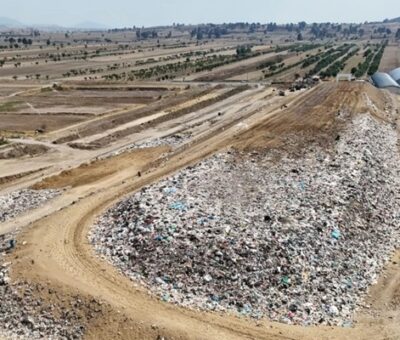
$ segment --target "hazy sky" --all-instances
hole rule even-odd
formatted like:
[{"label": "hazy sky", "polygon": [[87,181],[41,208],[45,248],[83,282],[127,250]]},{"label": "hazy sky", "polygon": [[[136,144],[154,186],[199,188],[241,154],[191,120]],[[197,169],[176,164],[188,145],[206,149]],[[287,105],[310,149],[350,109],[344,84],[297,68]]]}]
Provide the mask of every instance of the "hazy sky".
[{"label": "hazy sky", "polygon": [[242,21],[263,23],[272,21],[280,23],[293,22],[304,20],[308,22],[354,22],[373,21],[400,16],[400,0],[194,0],[69,0],[0,0],[0,16],[9,17],[30,24],[46,24],[73,25],[83,21],[89,21],[103,23],[110,27],[137,26],[148,26],[177,23],[199,23],[212,22],[217,23]]}]

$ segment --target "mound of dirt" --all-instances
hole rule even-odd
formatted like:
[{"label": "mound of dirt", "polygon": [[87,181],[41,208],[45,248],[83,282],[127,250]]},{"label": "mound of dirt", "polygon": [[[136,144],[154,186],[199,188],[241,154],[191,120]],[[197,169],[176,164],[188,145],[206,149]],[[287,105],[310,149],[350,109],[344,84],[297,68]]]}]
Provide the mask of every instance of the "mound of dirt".
[{"label": "mound of dirt", "polygon": [[184,116],[190,113],[197,111],[229,98],[236,95],[249,89],[249,86],[241,86],[232,89],[216,97],[212,98],[199,102],[187,107],[173,111],[166,115],[161,116],[157,118],[146,123],[113,133],[103,137],[93,142],[88,144],[76,143],[69,143],[68,145],[73,148],[77,148],[82,149],[91,150],[103,147],[119,139],[131,134],[138,133],[142,131],[156,126],[167,121],[179,118]]},{"label": "mound of dirt", "polygon": [[0,152],[0,159],[5,159],[20,158],[26,156],[34,157],[45,153],[49,151],[51,149],[50,148],[44,145],[34,144],[29,144],[15,143]]},{"label": "mound of dirt", "polygon": [[[88,164],[83,164],[76,168],[70,170],[66,170],[57,175],[49,177],[31,187],[35,190],[50,189],[54,189],[68,187],[76,187],[93,183],[112,175],[118,172],[133,166],[140,166],[147,162],[155,161],[161,154],[168,152],[170,148],[166,146],[143,149],[136,149],[131,152],[124,153],[111,158],[96,160]],[[136,175],[134,172],[132,176]]]},{"label": "mound of dirt", "polygon": [[303,96],[290,103],[281,113],[269,116],[262,122],[239,137],[235,145],[238,149],[248,151],[273,147],[284,147],[283,142],[287,134],[302,134],[304,138],[300,140],[298,145],[292,146],[298,149],[318,138],[320,144],[324,141],[320,139],[327,136],[335,138],[344,126],[347,119],[356,113],[370,113],[383,121],[391,121],[392,117],[388,113],[391,101],[386,94],[367,83],[325,83],[316,87]]}]

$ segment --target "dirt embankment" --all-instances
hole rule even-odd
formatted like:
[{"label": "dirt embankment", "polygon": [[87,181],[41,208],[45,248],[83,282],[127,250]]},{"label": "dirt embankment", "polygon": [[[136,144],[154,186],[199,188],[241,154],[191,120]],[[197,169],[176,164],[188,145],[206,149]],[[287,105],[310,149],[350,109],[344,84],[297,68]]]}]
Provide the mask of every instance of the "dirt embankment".
[{"label": "dirt embankment", "polygon": [[378,90],[370,85],[361,83],[342,83],[338,85],[333,83],[327,83],[314,88],[310,93],[305,96],[301,97],[288,105],[280,114],[270,116],[258,125],[246,132],[234,146],[242,150],[248,150],[269,147],[277,147],[282,146],[282,142],[288,134],[303,134],[305,143],[312,141],[319,136],[321,143],[324,138],[321,132],[325,132],[325,136],[330,136],[338,137],[339,132],[346,118],[355,113],[360,113],[369,112],[380,119],[387,119],[384,109],[390,105],[389,100],[383,92]]},{"label": "dirt embankment", "polygon": [[29,144],[15,143],[6,148],[0,152],[0,159],[6,159],[19,158],[25,156],[29,156],[31,157],[40,155],[45,153],[49,151],[51,149],[50,148],[44,145],[34,144]]},{"label": "dirt embankment", "polygon": [[203,96],[213,91],[212,87],[207,89],[199,89],[181,93],[174,97],[166,99],[139,109],[121,113],[117,115],[107,116],[102,119],[91,122],[79,128],[77,132],[68,135],[57,139],[53,143],[59,144],[71,142],[81,138],[93,135],[97,133],[111,129],[134,120],[148,116],[157,112],[183,103],[189,100]]},{"label": "dirt embankment", "polygon": [[[110,158],[100,160],[96,160],[88,164],[84,164],[74,169],[64,171],[57,175],[49,177],[31,187],[35,190],[50,189],[54,189],[68,187],[76,187],[93,183],[115,174],[123,170],[133,166],[139,166],[144,162],[151,164],[162,154],[168,152],[169,148],[168,146],[163,147],[139,149]],[[137,173],[132,173],[132,177],[137,175]]]},{"label": "dirt embankment", "polygon": [[241,86],[233,89],[216,97],[212,98],[199,102],[187,107],[173,111],[166,115],[161,116],[146,123],[114,133],[108,135],[93,142],[88,144],[76,143],[69,143],[68,145],[74,148],[83,149],[87,149],[91,150],[103,147],[111,143],[112,142],[131,134],[138,133],[145,130],[156,126],[167,121],[168,121],[182,117],[188,114],[202,109],[206,107],[227,99],[248,89],[248,86]]},{"label": "dirt embankment", "polygon": [[47,169],[47,167],[43,167],[45,168],[42,168],[35,170],[23,172],[13,175],[2,177],[0,177],[0,186],[5,184],[9,184],[14,181],[28,176],[39,172]]}]

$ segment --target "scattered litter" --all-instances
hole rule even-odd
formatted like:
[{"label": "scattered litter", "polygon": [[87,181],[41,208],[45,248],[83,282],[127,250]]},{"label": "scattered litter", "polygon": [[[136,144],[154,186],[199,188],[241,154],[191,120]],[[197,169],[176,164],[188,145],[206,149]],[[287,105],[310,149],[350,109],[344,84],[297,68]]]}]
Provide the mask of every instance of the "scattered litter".
[{"label": "scattered litter", "polygon": [[335,230],[331,232],[333,233],[331,234],[334,239],[338,240],[341,236],[341,234],[339,230]]},{"label": "scattered litter", "polygon": [[163,146],[169,146],[174,149],[179,147],[183,144],[191,140],[192,136],[189,132],[185,134],[177,134],[165,137],[149,139],[139,142],[133,144],[123,148],[113,154],[113,156],[117,155],[134,150],[135,149],[140,149],[156,147]]},{"label": "scattered litter", "polygon": [[38,190],[22,189],[24,190],[15,191],[3,196],[0,196],[0,223],[7,221],[14,218],[19,215],[27,211],[38,207],[43,204],[47,201],[54,198],[59,195],[61,191],[52,189],[48,190]]},{"label": "scattered litter", "polygon": [[[0,338],[13,339],[78,339],[83,337],[85,327],[82,322],[82,317],[79,311],[72,309],[68,310],[63,307],[59,308],[52,302],[48,302],[41,298],[39,292],[43,291],[44,287],[34,283],[18,280],[11,283],[9,273],[12,263],[8,262],[4,262],[4,251],[11,246],[15,246],[15,234],[0,235]],[[99,308],[96,302],[95,308]]]}]

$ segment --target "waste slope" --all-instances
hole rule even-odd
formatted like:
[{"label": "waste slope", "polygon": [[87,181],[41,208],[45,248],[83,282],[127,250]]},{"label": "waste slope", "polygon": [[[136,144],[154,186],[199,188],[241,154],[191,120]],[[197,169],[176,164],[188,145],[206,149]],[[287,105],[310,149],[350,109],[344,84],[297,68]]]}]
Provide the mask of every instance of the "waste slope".
[{"label": "waste slope", "polygon": [[[329,144],[316,142],[310,144],[300,152],[289,152],[266,150],[250,154],[234,152],[219,154],[158,183],[144,188],[133,196],[120,202],[98,219],[89,237],[98,252],[134,280],[142,283],[162,300],[197,309],[231,311],[257,318],[264,317],[291,324],[313,325],[317,324],[351,326],[354,311],[361,305],[364,295],[398,245],[400,225],[397,218],[400,208],[395,194],[400,188],[397,173],[400,169],[396,132],[390,125],[377,120],[366,114],[351,117],[341,114],[337,118],[346,127]],[[282,143],[286,145],[295,144],[300,140],[294,135],[288,135]]]}]

